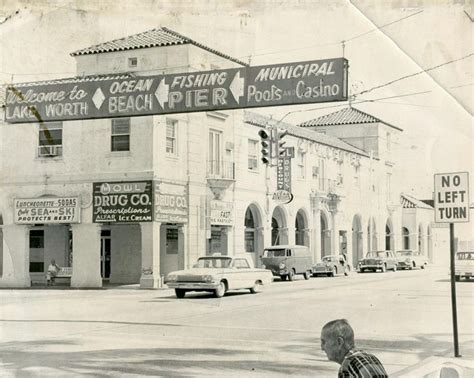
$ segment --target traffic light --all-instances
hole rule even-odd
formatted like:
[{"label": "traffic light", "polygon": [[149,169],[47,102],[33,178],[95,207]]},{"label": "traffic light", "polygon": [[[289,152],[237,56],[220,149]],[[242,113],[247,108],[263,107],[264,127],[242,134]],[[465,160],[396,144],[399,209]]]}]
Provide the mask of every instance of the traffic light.
[{"label": "traffic light", "polygon": [[285,149],[284,145],[287,142],[282,139],[288,134],[288,131],[284,129],[277,129],[276,132],[275,140],[276,148],[276,154],[275,154],[277,158],[285,154]]},{"label": "traffic light", "polygon": [[261,129],[258,133],[261,139],[261,148],[262,146],[261,153],[262,154],[261,161],[265,164],[270,164],[272,153],[272,140],[271,135],[267,130]]}]

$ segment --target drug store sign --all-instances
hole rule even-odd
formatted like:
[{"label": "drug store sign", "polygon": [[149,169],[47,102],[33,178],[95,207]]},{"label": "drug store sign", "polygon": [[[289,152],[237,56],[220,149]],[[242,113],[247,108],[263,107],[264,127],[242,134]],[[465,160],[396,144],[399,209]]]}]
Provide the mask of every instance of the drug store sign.
[{"label": "drug store sign", "polygon": [[93,223],[126,223],[149,222],[153,221],[153,204],[152,181],[134,181],[130,182],[105,182],[93,183]]}]

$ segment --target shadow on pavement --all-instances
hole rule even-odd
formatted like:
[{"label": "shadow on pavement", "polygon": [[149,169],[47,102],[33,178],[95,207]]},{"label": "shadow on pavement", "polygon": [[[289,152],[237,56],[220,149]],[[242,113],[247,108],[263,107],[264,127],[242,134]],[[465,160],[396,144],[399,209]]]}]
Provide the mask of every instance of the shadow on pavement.
[{"label": "shadow on pavement", "polygon": [[309,364],[282,362],[276,362],[274,356],[266,358],[267,352],[241,349],[203,348],[131,348],[85,351],[77,350],[69,352],[59,351],[39,351],[38,348],[61,349],[72,344],[69,340],[57,339],[33,342],[11,342],[0,344],[0,353],[2,360],[4,372],[17,376],[31,376],[32,372],[39,376],[46,375],[62,376],[75,375],[92,375],[98,377],[106,377],[122,375],[168,376],[181,377],[193,375],[236,375],[247,376],[251,374],[256,376],[289,375],[312,375],[317,371],[319,376],[329,372],[334,373],[334,369],[326,369]]}]

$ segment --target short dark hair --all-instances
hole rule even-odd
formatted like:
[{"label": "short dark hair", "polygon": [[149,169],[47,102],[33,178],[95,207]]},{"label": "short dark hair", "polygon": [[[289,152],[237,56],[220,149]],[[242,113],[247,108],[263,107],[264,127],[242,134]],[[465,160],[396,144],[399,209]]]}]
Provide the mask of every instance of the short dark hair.
[{"label": "short dark hair", "polygon": [[337,319],[327,323],[323,326],[322,331],[328,333],[332,336],[337,337],[342,337],[346,343],[350,348],[354,347],[354,332],[348,321],[345,319]]}]

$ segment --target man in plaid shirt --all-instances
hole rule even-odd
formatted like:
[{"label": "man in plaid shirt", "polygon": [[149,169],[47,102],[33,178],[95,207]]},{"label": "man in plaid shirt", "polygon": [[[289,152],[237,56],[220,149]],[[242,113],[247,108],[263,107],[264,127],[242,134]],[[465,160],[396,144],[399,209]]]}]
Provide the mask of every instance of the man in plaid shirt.
[{"label": "man in plaid shirt", "polygon": [[377,357],[369,353],[355,348],[354,337],[354,331],[346,319],[338,319],[327,323],[323,328],[321,334],[321,349],[326,353],[329,360],[337,362],[341,365],[338,373],[338,377],[364,378],[384,378],[388,376],[382,364]]}]

